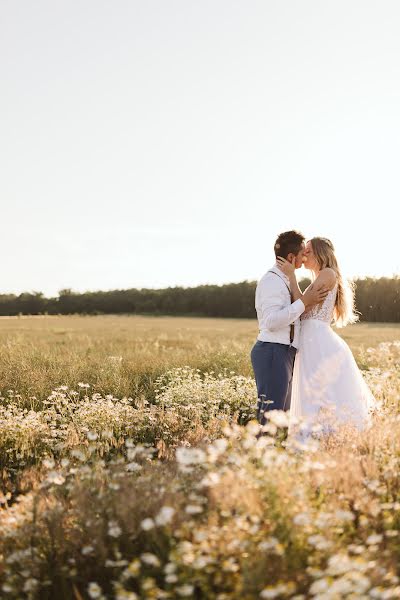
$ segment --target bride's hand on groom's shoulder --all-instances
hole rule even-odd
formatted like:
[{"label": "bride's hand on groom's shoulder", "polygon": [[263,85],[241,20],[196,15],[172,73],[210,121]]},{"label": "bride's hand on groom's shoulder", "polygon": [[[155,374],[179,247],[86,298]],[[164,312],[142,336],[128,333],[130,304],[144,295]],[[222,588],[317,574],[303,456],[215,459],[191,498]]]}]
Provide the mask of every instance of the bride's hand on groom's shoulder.
[{"label": "bride's hand on groom's shoulder", "polygon": [[278,266],[283,272],[286,276],[290,278],[290,276],[294,275],[295,271],[295,258],[293,258],[292,262],[287,261],[286,259],[278,256],[276,260]]}]

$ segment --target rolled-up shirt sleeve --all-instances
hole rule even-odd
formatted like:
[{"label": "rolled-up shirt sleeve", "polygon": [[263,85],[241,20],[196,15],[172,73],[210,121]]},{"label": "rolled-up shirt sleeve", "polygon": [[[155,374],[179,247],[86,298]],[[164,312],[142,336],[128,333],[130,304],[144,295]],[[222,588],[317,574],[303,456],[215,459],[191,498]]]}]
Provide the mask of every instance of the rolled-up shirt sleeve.
[{"label": "rolled-up shirt sleeve", "polygon": [[270,285],[268,293],[261,293],[260,303],[260,307],[263,317],[263,321],[267,329],[272,332],[278,330],[295,322],[305,310],[305,306],[302,300],[299,299],[287,306],[283,306],[285,300],[283,296],[286,293],[285,290],[281,290],[277,287],[272,291]]}]

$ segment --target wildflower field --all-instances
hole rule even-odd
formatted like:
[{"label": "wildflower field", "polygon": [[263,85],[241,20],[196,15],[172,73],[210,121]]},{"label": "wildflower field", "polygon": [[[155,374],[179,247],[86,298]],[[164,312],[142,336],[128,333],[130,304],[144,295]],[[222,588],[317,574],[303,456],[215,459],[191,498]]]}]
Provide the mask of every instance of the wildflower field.
[{"label": "wildflower field", "polygon": [[367,381],[382,405],[371,429],[361,434],[347,431],[314,441],[305,451],[288,438],[285,414],[276,412],[265,436],[257,437],[258,425],[255,419],[256,392],[249,356],[257,331],[257,320],[197,319],[171,317],[80,316],[0,318],[0,599],[70,600],[105,599],[123,600],[188,598],[221,600],[282,599],[400,599],[400,325],[358,324],[338,332],[347,340]]}]

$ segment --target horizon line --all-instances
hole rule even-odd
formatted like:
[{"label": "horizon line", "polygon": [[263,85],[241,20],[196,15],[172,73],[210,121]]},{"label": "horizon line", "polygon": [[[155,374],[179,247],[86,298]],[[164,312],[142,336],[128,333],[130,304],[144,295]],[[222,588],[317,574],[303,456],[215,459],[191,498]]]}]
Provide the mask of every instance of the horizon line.
[{"label": "horizon line", "polygon": [[[51,293],[47,294],[39,290],[32,289],[19,292],[15,291],[4,291],[0,290],[0,297],[9,295],[20,296],[24,294],[37,295],[41,295],[47,298],[54,298],[59,297],[61,292],[68,291],[72,294],[100,293],[98,292],[106,293],[115,291],[142,290],[148,290],[157,291],[171,289],[175,288],[190,289],[207,286],[213,286],[222,287],[230,285],[239,285],[245,283],[257,283],[260,279],[245,279],[238,281],[233,281],[221,283],[199,283],[195,285],[171,284],[166,286],[158,287],[139,286],[135,287],[117,287],[102,289],[101,288],[80,290],[69,287],[64,287],[60,289],[54,294]],[[400,274],[395,273],[391,275],[383,275],[379,276],[373,275],[359,275],[348,278],[353,281],[369,279],[377,280],[382,279],[396,279],[400,277]],[[309,276],[305,275],[298,279],[300,282],[304,280],[310,280]]]}]

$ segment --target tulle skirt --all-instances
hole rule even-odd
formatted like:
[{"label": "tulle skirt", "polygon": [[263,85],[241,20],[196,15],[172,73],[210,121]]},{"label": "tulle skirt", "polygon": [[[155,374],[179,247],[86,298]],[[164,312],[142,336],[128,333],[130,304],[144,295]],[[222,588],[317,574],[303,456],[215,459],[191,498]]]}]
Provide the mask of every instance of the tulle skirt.
[{"label": "tulle skirt", "polygon": [[342,424],[353,426],[360,431],[371,426],[371,416],[376,405],[375,399],[360,371],[350,349],[344,340],[336,334],[328,323],[315,319],[306,319],[301,322],[300,347],[296,355],[293,375],[289,434],[295,434],[302,440],[311,435],[313,431],[334,432]]}]

